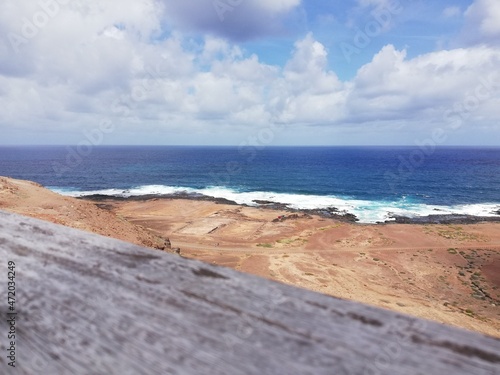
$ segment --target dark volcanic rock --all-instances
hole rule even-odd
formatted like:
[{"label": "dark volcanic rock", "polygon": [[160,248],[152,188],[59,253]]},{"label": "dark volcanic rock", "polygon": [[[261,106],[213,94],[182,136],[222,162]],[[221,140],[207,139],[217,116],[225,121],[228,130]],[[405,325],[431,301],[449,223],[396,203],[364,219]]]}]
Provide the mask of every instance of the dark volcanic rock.
[{"label": "dark volcanic rock", "polygon": [[264,205],[273,204],[276,202],[265,200],[253,200],[252,202],[256,203],[260,205]]},{"label": "dark volcanic rock", "polygon": [[469,224],[481,222],[500,222],[500,217],[485,217],[468,215],[448,214],[441,215],[434,215],[411,217],[396,215],[389,216],[396,221],[386,221],[386,223],[411,224]]},{"label": "dark volcanic rock", "polygon": [[293,214],[280,216],[277,218],[272,220],[272,222],[282,222],[286,220],[290,220],[304,218],[310,219],[311,217],[312,219],[311,215],[307,214],[307,213],[300,215],[296,213]]},{"label": "dark volcanic rock", "polygon": [[317,215],[325,218],[329,218],[345,222],[356,222],[360,220],[353,214],[349,213],[345,211],[341,211],[334,207],[329,207],[325,209],[303,210],[302,211],[307,213],[311,215]]},{"label": "dark volcanic rock", "polygon": [[257,203],[260,207],[269,209],[280,210],[289,210],[289,204],[285,203],[276,202],[264,200],[254,200],[251,202]]},{"label": "dark volcanic rock", "polygon": [[[90,200],[95,202],[118,201],[144,201],[162,199],[183,199],[194,200],[209,201],[221,204],[248,206],[244,204],[239,204],[233,201],[223,198],[217,198],[196,193],[179,192],[181,193],[158,195],[151,194],[139,196],[127,197],[100,195],[95,195],[80,197],[78,199]],[[262,200],[255,200],[252,202],[259,204],[259,208],[265,209],[280,210],[296,213],[302,213],[302,217],[310,218],[310,215],[316,215],[321,217],[333,219],[345,222],[356,222],[360,220],[353,214],[342,211],[335,207],[330,207],[322,209],[298,209],[290,208],[289,204]],[[105,203],[99,203],[104,208]]]},{"label": "dark volcanic rock", "polygon": [[83,200],[100,201],[106,201],[110,200],[115,201],[123,201],[131,199],[129,198],[116,196],[112,196],[97,194],[85,196],[75,198]]},{"label": "dark volcanic rock", "polygon": [[218,198],[195,193],[191,193],[179,192],[181,193],[169,194],[157,195],[153,194],[137,196],[125,197],[117,196],[99,195],[99,194],[80,197],[77,198],[80,199],[95,201],[144,201],[162,199],[183,199],[194,200],[209,201],[221,204],[236,205],[239,204],[235,202],[224,198]]}]

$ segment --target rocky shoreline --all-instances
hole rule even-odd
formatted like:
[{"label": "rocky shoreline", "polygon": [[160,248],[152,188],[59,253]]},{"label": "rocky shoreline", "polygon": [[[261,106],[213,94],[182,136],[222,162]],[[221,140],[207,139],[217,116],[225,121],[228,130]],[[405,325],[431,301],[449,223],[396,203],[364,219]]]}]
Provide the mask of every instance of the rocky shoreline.
[{"label": "rocky shoreline", "polygon": [[[492,335],[499,336],[498,304],[500,300],[500,238],[499,223],[477,223],[484,220],[499,221],[495,218],[454,217],[461,222],[468,221],[471,225],[424,226],[422,218],[413,219],[417,224],[400,225],[411,220],[395,216],[390,223],[370,224],[353,223],[355,218],[333,207],[319,210],[294,210],[287,205],[278,205],[270,200],[247,202],[251,207],[239,205],[235,202],[198,195],[182,194],[161,197],[154,195],[133,198],[97,196],[80,199],[61,195],[30,182],[0,177],[0,203],[1,209],[141,245],[253,274],[280,282],[298,286],[341,298],[355,300]],[[451,218],[447,215],[428,218],[432,222],[442,222]],[[327,218],[336,218],[345,222],[339,223]],[[78,252],[80,248],[67,244]]]},{"label": "rocky shoreline", "polygon": [[107,201],[145,201],[163,199],[182,199],[200,201],[207,201],[222,204],[249,207],[253,207],[272,210],[281,210],[290,212],[295,214],[316,215],[325,218],[329,218],[345,222],[355,223],[360,220],[353,214],[341,211],[334,207],[330,207],[321,209],[297,209],[289,207],[289,204],[280,203],[269,201],[254,201],[257,205],[253,206],[242,204],[223,198],[218,198],[200,194],[178,193],[173,194],[157,195],[147,195],[127,197],[100,195],[91,195],[82,197],[78,197],[78,199],[89,200],[94,202]]},{"label": "rocky shoreline", "polygon": [[409,217],[397,215],[390,216],[395,220],[393,221],[386,221],[386,223],[407,224],[473,224],[481,222],[500,222],[500,217],[488,216],[458,215],[460,214],[444,214],[440,215],[431,215],[418,217]]},{"label": "rocky shoreline", "polygon": [[[398,215],[389,215],[390,219],[383,222],[378,222],[375,224],[473,224],[481,222],[500,222],[500,210],[497,216],[479,216],[455,214],[440,214],[424,216],[417,216],[413,217]],[[246,204],[238,204],[237,202],[223,198],[218,198],[196,193],[177,193],[173,194],[157,195],[153,194],[140,196],[125,197],[101,195],[91,195],[78,198],[81,199],[95,201],[146,201],[158,199],[182,199],[200,201],[207,201],[222,204],[251,207]],[[353,214],[332,207],[317,209],[297,209],[289,207],[289,204],[280,203],[264,200],[255,200],[256,206],[252,206],[257,208],[288,211],[294,214],[313,215],[345,222],[354,223],[358,223],[359,219]]]}]

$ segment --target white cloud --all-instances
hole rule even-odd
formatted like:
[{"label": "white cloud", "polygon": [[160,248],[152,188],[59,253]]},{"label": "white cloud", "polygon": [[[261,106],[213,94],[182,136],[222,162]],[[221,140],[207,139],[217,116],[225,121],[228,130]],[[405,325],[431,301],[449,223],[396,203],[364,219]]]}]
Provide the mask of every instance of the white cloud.
[{"label": "white cloud", "polygon": [[471,6],[465,11],[465,25],[461,39],[467,44],[481,44],[500,45],[500,2],[497,0],[475,0]]},{"label": "white cloud", "polygon": [[[72,2],[66,6],[61,5],[58,13],[15,51],[6,38],[0,40],[0,130],[4,135],[14,133],[37,136],[36,140],[47,143],[77,141],[82,129],[92,128],[104,120],[114,121],[117,129],[108,142],[170,142],[173,136],[203,140],[220,138],[238,144],[242,133],[275,122],[288,124],[304,133],[307,126],[320,125],[334,129],[365,128],[382,128],[389,133],[406,128],[416,132],[427,124],[446,124],[449,119],[464,115],[463,131],[497,126],[500,110],[499,87],[494,85],[500,81],[500,51],[494,43],[433,52],[410,58],[405,51],[387,44],[349,81],[341,81],[330,66],[327,48],[310,34],[296,41],[290,58],[282,67],[269,65],[225,38],[207,35],[201,40],[176,31],[166,32],[162,15],[167,3],[150,0],[125,2],[89,0]],[[0,32],[22,34],[23,19],[33,20],[38,4],[30,1],[7,1],[0,4]],[[489,24],[492,13],[483,13],[493,3],[479,0],[467,12],[467,20],[484,26],[481,33],[496,35],[496,25]],[[260,2],[253,6],[268,7],[267,14],[281,14],[297,6],[299,1]],[[472,109],[460,112],[460,106]]]},{"label": "white cloud", "polygon": [[[446,122],[445,113],[475,94],[474,90],[485,80],[492,82],[500,78],[498,63],[500,59],[500,51],[492,48],[481,47],[434,52],[411,59],[406,59],[406,51],[399,51],[390,45],[385,47],[367,64],[360,69],[354,81],[354,86],[349,101],[351,120],[362,121],[380,119],[401,121]],[[472,112],[478,112],[499,94],[498,87],[491,86],[481,92],[478,98],[478,107]]]},{"label": "white cloud", "polygon": [[282,76],[273,83],[272,111],[277,121],[282,122],[315,123],[331,123],[338,119],[342,116],[342,108],[345,103],[345,92],[342,84],[334,72],[327,70],[327,52],[324,46],[313,38],[312,34],[308,34],[305,38],[296,42],[293,55],[284,68]]},{"label": "white cloud", "polygon": [[476,0],[468,9],[466,12],[466,15],[470,20],[477,21],[481,32],[486,36],[496,36],[500,35],[500,2],[493,0]]}]

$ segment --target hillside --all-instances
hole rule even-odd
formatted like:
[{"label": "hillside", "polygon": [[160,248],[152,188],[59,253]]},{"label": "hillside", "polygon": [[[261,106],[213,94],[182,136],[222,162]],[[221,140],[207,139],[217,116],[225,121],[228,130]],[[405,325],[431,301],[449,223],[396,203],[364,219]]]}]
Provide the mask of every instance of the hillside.
[{"label": "hillside", "polygon": [[144,246],[163,250],[169,248],[170,244],[169,239],[154,235],[141,226],[133,224],[124,219],[93,203],[59,195],[33,182],[0,177],[0,209],[44,220],[82,230],[91,232]]}]

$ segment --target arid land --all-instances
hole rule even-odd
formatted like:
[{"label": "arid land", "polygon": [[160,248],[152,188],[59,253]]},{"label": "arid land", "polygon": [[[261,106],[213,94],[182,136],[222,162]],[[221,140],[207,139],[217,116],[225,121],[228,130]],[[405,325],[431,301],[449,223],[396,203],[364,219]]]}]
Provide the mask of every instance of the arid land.
[{"label": "arid land", "polygon": [[454,224],[388,224],[366,225],[348,223],[313,215],[276,210],[216,203],[210,201],[164,198],[141,200],[108,200],[90,201],[60,196],[32,182],[0,178],[0,209],[35,217],[166,251],[172,251],[171,247],[181,249],[181,257],[194,258],[338,297],[349,299],[500,337],[500,223]]}]

